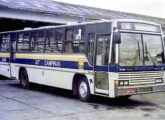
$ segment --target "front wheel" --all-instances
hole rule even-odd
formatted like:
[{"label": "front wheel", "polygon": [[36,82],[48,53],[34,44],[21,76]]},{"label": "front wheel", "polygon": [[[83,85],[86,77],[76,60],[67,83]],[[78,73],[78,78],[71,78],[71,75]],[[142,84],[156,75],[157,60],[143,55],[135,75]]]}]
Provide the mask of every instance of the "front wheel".
[{"label": "front wheel", "polygon": [[91,97],[90,90],[88,82],[85,78],[82,78],[79,82],[78,87],[78,91],[79,99],[84,102],[88,102],[89,101]]},{"label": "front wheel", "polygon": [[29,80],[27,72],[25,69],[23,69],[20,74],[20,85],[22,88],[27,89],[29,86]]}]

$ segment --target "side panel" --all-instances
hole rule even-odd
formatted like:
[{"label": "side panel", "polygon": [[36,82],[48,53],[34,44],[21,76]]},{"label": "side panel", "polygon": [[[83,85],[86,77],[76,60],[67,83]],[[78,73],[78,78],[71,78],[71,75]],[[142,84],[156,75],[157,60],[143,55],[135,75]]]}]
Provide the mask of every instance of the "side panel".
[{"label": "side panel", "polygon": [[7,76],[5,77],[10,77],[10,70],[9,57],[10,56],[9,53],[0,53],[0,75]]},{"label": "side panel", "polygon": [[[79,65],[83,61],[79,61],[80,57],[82,59],[80,60],[85,59],[85,56],[78,56],[68,55],[68,58],[67,57],[66,55],[62,57],[61,55],[57,56],[58,55],[37,55],[37,53],[33,59],[35,62],[30,62],[31,59],[32,61],[31,55],[25,54],[16,54],[16,62],[11,64],[12,68],[12,75],[18,79],[19,77],[19,69],[22,67],[26,68],[26,69],[28,73],[30,83],[31,82],[45,85],[62,88],[71,90],[72,88],[72,86],[73,78],[76,73],[83,74],[87,77],[90,86],[91,92],[92,95],[94,92],[94,87],[93,74],[89,74],[88,71],[88,70],[79,69]],[[65,60],[63,59],[68,59],[68,60],[67,64],[69,61],[69,60],[73,60],[73,64],[75,60],[75,62],[78,62],[77,67],[75,66],[74,65],[72,69],[71,66],[72,65],[65,64],[61,62],[61,67],[45,66],[46,63],[47,66],[47,63],[43,62],[44,64],[39,63],[37,64],[36,64],[36,59],[38,62],[39,58],[41,63],[43,61],[41,60],[47,61],[48,59],[51,61],[57,60],[60,61],[60,59]],[[22,61],[25,63],[21,63],[20,57],[25,57],[22,59],[27,59]],[[28,63],[27,63],[24,61],[29,61]],[[28,59],[29,57],[29,60]]]},{"label": "side panel", "polygon": [[115,80],[118,80],[118,73],[113,72],[109,72],[109,97],[114,98],[115,96]]}]

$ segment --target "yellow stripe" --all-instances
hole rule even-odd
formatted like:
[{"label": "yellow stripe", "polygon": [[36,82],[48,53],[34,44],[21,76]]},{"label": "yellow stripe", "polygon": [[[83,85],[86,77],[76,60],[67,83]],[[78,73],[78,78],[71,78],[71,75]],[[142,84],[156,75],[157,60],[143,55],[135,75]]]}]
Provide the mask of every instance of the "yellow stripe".
[{"label": "yellow stripe", "polygon": [[8,54],[0,54],[0,57],[5,57],[9,58],[11,56]]},{"label": "yellow stripe", "polygon": [[109,63],[111,63],[111,58],[109,58]]},{"label": "yellow stripe", "polygon": [[16,58],[20,58],[31,59],[41,59],[54,60],[60,60],[73,61],[82,61],[82,58],[84,62],[85,61],[87,60],[85,58],[75,57],[77,58],[71,57],[64,57],[50,56],[44,56],[30,55],[16,55]]},{"label": "yellow stripe", "polygon": [[118,63],[119,61],[116,57],[115,63]]}]

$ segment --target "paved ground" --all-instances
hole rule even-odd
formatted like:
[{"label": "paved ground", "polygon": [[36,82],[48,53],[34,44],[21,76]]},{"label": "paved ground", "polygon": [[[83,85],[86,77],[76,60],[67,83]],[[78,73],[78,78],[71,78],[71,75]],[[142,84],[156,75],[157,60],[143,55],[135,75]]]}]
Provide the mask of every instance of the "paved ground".
[{"label": "paved ground", "polygon": [[70,91],[52,88],[50,87],[33,84],[32,85],[29,90],[24,90],[19,87],[19,80],[11,80],[1,77],[0,78],[0,120],[165,120],[165,93],[161,93],[138,96],[131,97],[131,99],[127,101],[115,100],[102,97],[95,97],[91,103],[84,103],[78,100],[76,97],[72,96]]}]

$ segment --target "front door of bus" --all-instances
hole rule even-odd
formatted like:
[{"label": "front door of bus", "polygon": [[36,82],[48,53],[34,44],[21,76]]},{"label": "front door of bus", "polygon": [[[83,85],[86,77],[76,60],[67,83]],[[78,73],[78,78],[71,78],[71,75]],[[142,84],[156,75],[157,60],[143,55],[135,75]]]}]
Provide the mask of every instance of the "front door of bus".
[{"label": "front door of bus", "polygon": [[94,68],[95,88],[95,92],[98,93],[107,94],[109,93],[109,89],[108,72],[108,66],[109,54],[109,50],[110,44],[109,46],[110,40],[110,34],[97,34],[95,38],[96,38],[95,43],[95,55]]}]

